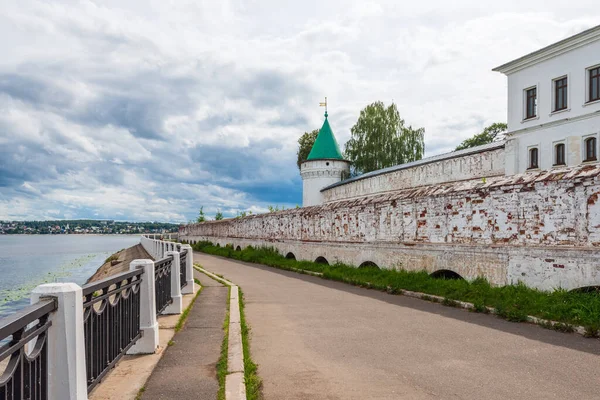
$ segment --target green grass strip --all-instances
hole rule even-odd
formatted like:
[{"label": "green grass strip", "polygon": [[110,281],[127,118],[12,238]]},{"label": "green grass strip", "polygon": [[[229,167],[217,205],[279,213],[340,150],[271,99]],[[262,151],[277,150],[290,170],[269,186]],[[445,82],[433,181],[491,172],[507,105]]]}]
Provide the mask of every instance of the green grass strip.
[{"label": "green grass strip", "polygon": [[223,329],[224,335],[221,347],[220,357],[218,361],[216,366],[217,370],[217,376],[219,385],[219,389],[217,395],[217,400],[225,400],[225,388],[226,378],[228,366],[228,341],[229,331],[230,309],[230,293],[231,289],[228,286],[227,309],[225,318],[223,324]]},{"label": "green grass strip", "polygon": [[238,286],[239,294],[240,317],[241,325],[242,340],[244,363],[244,372],[246,388],[246,396],[247,400],[258,400],[262,399],[262,381],[258,375],[257,370],[257,364],[252,360],[250,352],[249,335],[250,330],[246,322],[245,313],[244,295],[242,289]]},{"label": "green grass strip", "polygon": [[[245,315],[245,310],[244,295],[242,290],[238,285],[238,296],[240,315],[240,323],[242,339],[245,384],[246,386],[246,396],[247,400],[260,400],[263,398],[262,393],[262,381],[257,372],[258,367],[256,363],[252,360],[250,352],[249,335],[250,329],[246,322]],[[221,358],[219,362],[225,357],[223,365],[217,364],[218,374],[223,373],[223,391],[224,389],[224,381],[227,374],[227,354],[228,338],[223,341],[221,352]],[[228,336],[229,311],[228,310],[226,323],[227,321],[226,335]],[[212,273],[226,281],[232,282],[222,275]],[[220,282],[229,287],[229,297],[231,290],[231,286],[224,282]],[[224,372],[219,372],[220,367],[224,368]],[[218,382],[221,384],[220,377]]]},{"label": "green grass strip", "polygon": [[199,280],[195,279],[194,280],[199,286],[199,288],[196,293],[193,299],[187,308],[182,312],[174,329],[176,333],[180,331],[183,327],[194,304],[198,296],[201,292],[203,288],[201,285]]},{"label": "green grass strip", "polygon": [[278,253],[276,249],[267,247],[255,248],[250,246],[240,251],[235,251],[231,246],[221,247],[214,246],[209,242],[200,242],[193,246],[194,250],[247,262],[257,263],[285,270],[303,270],[322,273],[322,278],[398,294],[405,290],[445,297],[450,305],[452,300],[458,300],[475,304],[475,311],[484,310],[486,306],[494,308],[498,316],[511,321],[526,321],[529,315],[548,320],[556,321],[566,325],[580,325],[585,327],[587,337],[597,337],[600,329],[600,293],[596,292],[585,293],[560,289],[550,292],[530,288],[521,283],[516,285],[492,286],[485,278],[478,278],[472,281],[433,278],[425,271],[409,271],[402,269],[357,268],[353,266],[342,264],[330,265],[287,259]]}]

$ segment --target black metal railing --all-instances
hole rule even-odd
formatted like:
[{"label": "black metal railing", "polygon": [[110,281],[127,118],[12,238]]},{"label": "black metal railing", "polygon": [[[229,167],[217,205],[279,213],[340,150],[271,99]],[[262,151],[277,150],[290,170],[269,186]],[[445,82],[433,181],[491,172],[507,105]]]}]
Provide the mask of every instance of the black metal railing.
[{"label": "black metal railing", "polygon": [[181,249],[181,247],[179,247],[180,253],[180,287],[182,288],[187,285],[187,270],[186,266],[187,262],[187,250],[185,249]]},{"label": "black metal railing", "polygon": [[155,292],[156,314],[160,315],[168,305],[172,303],[171,284],[171,278],[173,259],[172,255],[155,262]]},{"label": "black metal railing", "polygon": [[82,287],[84,299],[83,307],[84,317],[84,332],[88,393],[92,390],[136,341],[141,337],[140,322],[140,284],[143,278],[143,269],[123,273],[107,279],[89,284]]},{"label": "black metal railing", "polygon": [[[44,299],[23,309],[0,321],[0,343],[6,342],[0,345],[0,366],[6,364],[4,372],[0,374],[0,399],[37,399],[44,400],[48,399],[48,373],[47,342],[48,328],[52,325],[48,318],[50,313],[56,310],[57,304],[54,299]],[[30,349],[26,351],[27,342]]]}]

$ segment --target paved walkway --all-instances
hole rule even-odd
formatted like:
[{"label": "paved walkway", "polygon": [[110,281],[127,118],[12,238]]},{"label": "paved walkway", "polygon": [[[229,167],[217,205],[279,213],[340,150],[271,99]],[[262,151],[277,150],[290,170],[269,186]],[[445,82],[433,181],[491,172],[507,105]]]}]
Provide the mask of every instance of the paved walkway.
[{"label": "paved walkway", "polygon": [[143,400],[159,399],[198,400],[212,400],[216,399],[218,388],[218,383],[216,375],[216,364],[219,358],[223,334],[222,329],[227,307],[228,288],[195,270],[194,275],[202,284],[203,288],[188,316],[186,323],[181,331],[176,334],[173,339],[174,344],[168,347],[146,384],[146,389],[142,397]]},{"label": "paved walkway", "polygon": [[229,260],[194,252],[194,260],[213,272],[223,275],[241,287],[246,298],[246,317],[251,329],[251,350],[264,383],[265,400],[320,399],[487,399],[600,399],[600,341],[546,330],[532,325],[511,323],[488,315],[477,314],[402,296],[396,296],[317,278]]}]

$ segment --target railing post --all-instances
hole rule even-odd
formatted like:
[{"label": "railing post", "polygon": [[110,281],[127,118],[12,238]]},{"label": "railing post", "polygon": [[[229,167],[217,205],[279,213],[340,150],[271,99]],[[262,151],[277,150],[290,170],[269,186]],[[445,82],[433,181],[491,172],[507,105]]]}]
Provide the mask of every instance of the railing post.
[{"label": "railing post", "polygon": [[45,297],[53,297],[57,299],[57,310],[49,315],[49,320],[52,324],[48,330],[47,344],[48,368],[48,399],[87,400],[87,385],[83,315],[83,297],[81,287],[73,283],[50,283],[37,286],[32,292],[31,297],[32,305]]},{"label": "railing post", "polygon": [[181,246],[182,251],[187,249],[186,264],[186,269],[187,283],[182,290],[182,294],[191,294],[195,293],[195,282],[193,276],[193,251],[190,245],[185,244]]},{"label": "railing post", "polygon": [[159,328],[156,317],[155,290],[155,270],[153,261],[146,259],[137,259],[130,263],[130,270],[143,269],[142,281],[140,287],[140,328],[142,335],[132,347],[128,350],[127,354],[151,354],[155,352],[159,344]]},{"label": "railing post", "polygon": [[173,260],[171,268],[171,295],[173,302],[164,309],[163,314],[180,314],[183,310],[181,290],[180,283],[180,256],[179,252],[171,251],[167,251],[164,257],[172,256]]}]

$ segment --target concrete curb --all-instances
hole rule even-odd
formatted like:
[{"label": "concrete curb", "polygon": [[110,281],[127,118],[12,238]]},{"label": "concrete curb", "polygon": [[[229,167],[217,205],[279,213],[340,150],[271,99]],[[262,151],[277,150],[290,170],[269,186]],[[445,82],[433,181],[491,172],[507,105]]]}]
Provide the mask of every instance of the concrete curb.
[{"label": "concrete curb", "polygon": [[246,388],[245,384],[243,350],[239,301],[239,289],[237,285],[208,271],[201,267],[194,265],[195,269],[224,284],[230,287],[229,309],[229,325],[228,348],[227,373],[225,384],[225,396],[226,400],[246,400]]}]

